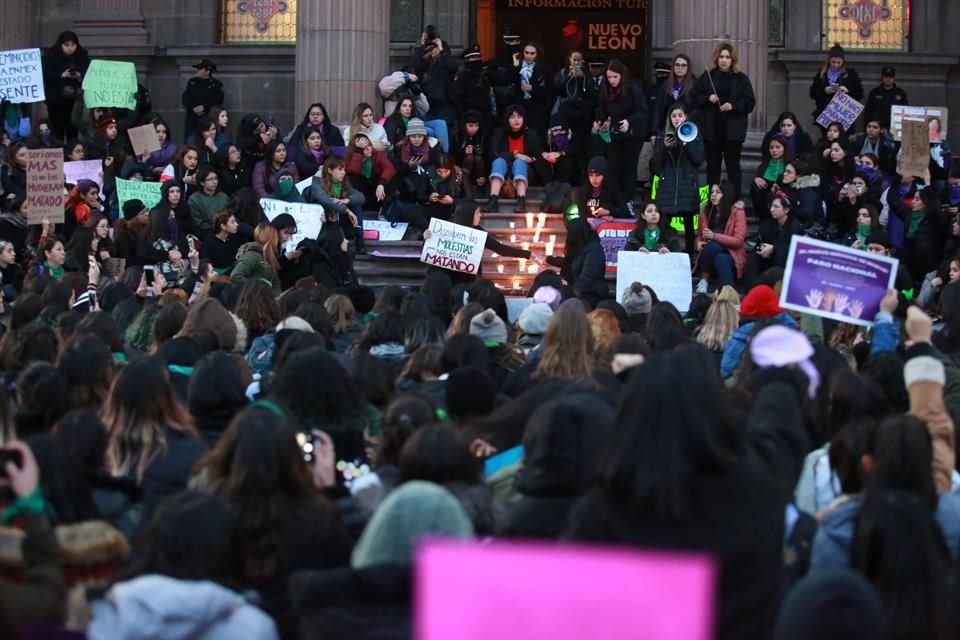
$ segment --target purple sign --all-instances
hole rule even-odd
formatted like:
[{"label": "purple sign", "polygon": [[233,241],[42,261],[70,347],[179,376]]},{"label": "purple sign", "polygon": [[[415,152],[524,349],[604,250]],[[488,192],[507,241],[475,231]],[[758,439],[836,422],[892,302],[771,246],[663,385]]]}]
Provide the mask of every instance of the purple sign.
[{"label": "purple sign", "polygon": [[793,236],[786,267],[780,301],[781,307],[852,324],[871,326],[882,299],[889,288],[893,288],[898,266],[898,260],[839,245],[803,237]]}]

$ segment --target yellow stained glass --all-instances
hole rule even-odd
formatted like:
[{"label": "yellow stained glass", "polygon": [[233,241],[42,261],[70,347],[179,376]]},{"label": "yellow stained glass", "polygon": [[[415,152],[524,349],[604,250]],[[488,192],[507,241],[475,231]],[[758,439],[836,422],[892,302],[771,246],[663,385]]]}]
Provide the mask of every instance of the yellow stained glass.
[{"label": "yellow stained glass", "polygon": [[823,23],[823,31],[826,35],[823,41],[823,48],[828,49],[836,43],[847,49],[859,49],[901,51],[906,50],[906,36],[909,25],[909,0],[824,0]]},{"label": "yellow stained glass", "polygon": [[226,44],[290,44],[296,42],[296,16],[297,0],[222,0],[221,8],[222,24],[222,42]]}]

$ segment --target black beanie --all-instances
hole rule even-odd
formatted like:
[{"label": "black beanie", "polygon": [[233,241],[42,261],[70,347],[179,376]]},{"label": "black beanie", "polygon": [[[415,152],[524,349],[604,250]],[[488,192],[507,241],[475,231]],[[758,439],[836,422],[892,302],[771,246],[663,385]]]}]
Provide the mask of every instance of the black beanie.
[{"label": "black beanie", "polygon": [[597,173],[603,176],[606,176],[608,169],[608,165],[606,159],[602,156],[594,156],[589,161],[587,171],[588,173],[592,172]]},{"label": "black beanie", "polygon": [[134,218],[142,211],[146,208],[143,202],[138,199],[132,199],[125,202],[122,207],[124,219],[130,219]]},{"label": "black beanie", "polygon": [[450,374],[446,384],[446,401],[448,413],[455,419],[461,419],[475,417],[481,417],[491,414],[495,407],[497,392],[496,384],[487,371],[477,367],[464,367],[455,370]]},{"label": "black beanie", "polygon": [[884,611],[879,594],[866,578],[850,568],[818,569],[797,583],[787,595],[781,609],[774,636],[775,640],[872,640],[885,637]]}]

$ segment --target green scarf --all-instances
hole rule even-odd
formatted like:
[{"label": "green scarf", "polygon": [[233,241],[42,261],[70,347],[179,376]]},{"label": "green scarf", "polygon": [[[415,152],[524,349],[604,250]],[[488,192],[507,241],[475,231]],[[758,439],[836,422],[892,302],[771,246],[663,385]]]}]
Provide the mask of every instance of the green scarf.
[{"label": "green scarf", "polygon": [[361,173],[364,178],[368,179],[372,176],[373,166],[373,162],[372,157],[366,157],[362,160]]},{"label": "green scarf", "polygon": [[410,118],[402,116],[401,116],[404,126],[405,130],[409,122]]},{"label": "green scarf", "polygon": [[857,240],[859,240],[861,244],[861,248],[865,250],[868,248],[866,242],[872,228],[871,224],[864,224],[858,223],[856,233]]},{"label": "green scarf", "polygon": [[611,135],[609,131],[605,131],[601,130],[598,134],[602,141],[607,144],[611,144]]},{"label": "green scarf", "polygon": [[777,160],[771,159],[766,168],[762,178],[768,182],[776,182],[783,173],[785,166],[784,160]]},{"label": "green scarf", "polygon": [[650,229],[648,228],[644,228],[643,233],[644,247],[649,251],[655,251],[660,238],[661,232],[659,228]]},{"label": "green scarf", "polygon": [[52,267],[46,260],[43,264],[44,266],[50,273],[53,278],[58,281],[61,280],[65,272],[64,267]]},{"label": "green scarf", "polygon": [[907,236],[911,238],[915,235],[919,228],[919,227],[925,216],[925,211],[912,211],[908,231]]},{"label": "green scarf", "polygon": [[342,192],[343,186],[343,182],[339,183],[331,182],[331,195],[335,198],[340,200]]}]

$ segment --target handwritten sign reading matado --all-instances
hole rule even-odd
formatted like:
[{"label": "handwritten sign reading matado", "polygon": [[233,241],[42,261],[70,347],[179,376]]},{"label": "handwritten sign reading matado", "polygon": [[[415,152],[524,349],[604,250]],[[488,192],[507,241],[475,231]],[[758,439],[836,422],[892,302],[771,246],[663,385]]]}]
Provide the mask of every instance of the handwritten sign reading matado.
[{"label": "handwritten sign reading matado", "polygon": [[426,264],[454,271],[476,275],[479,269],[487,237],[487,232],[433,218],[430,225],[431,236],[424,244],[421,254],[420,260]]},{"label": "handwritten sign reading matado", "polygon": [[55,223],[64,223],[64,197],[63,154],[60,149],[38,149],[28,151],[27,170],[27,201],[28,209],[27,218],[29,224],[39,224],[44,217]]},{"label": "handwritten sign reading matado", "polygon": [[133,63],[107,60],[92,60],[83,80],[82,86],[84,94],[84,101],[88,109],[100,107],[113,107],[132,110],[136,109],[136,95],[138,91],[136,68]]},{"label": "handwritten sign reading matado", "polygon": [[12,103],[29,103],[45,101],[41,56],[40,49],[25,49],[0,52],[0,101],[8,101]]},{"label": "handwritten sign reading matado", "polygon": [[815,122],[826,128],[831,122],[838,122],[848,131],[864,109],[864,105],[843,92],[838,92],[827,105]]},{"label": "handwritten sign reading matado", "polygon": [[639,282],[650,287],[656,292],[659,299],[669,301],[680,311],[684,313],[688,311],[693,296],[689,256],[685,253],[668,253],[664,254],[622,251],[618,254],[617,265],[616,298],[620,302],[624,291],[634,282]]},{"label": "handwritten sign reading matado", "polygon": [[158,182],[145,182],[133,180],[118,179],[115,180],[118,201],[121,208],[125,202],[133,199],[137,199],[141,200],[147,209],[151,209],[157,205],[161,200],[161,188],[162,184]]}]

